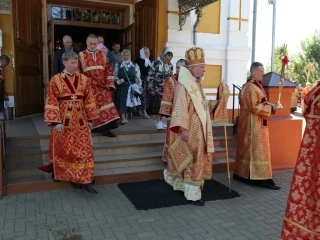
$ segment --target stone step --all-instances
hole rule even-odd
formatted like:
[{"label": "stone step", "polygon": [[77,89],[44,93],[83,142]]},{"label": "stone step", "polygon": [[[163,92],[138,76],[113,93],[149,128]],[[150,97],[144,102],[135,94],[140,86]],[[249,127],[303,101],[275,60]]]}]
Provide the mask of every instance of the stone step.
[{"label": "stone step", "polygon": [[[143,140],[164,139],[166,131],[164,130],[130,130],[132,131],[115,130],[114,133],[118,136],[115,138],[109,138],[98,133],[92,133],[92,137],[93,143],[102,143],[121,142]],[[12,137],[7,138],[6,143],[8,149],[23,148],[46,147],[50,146],[49,145],[49,141],[50,135],[40,136],[18,137]],[[213,136],[224,136],[224,128],[222,124],[213,126]],[[227,136],[233,136],[233,128],[231,124],[228,124],[226,127]]]},{"label": "stone step", "polygon": [[[135,166],[127,166],[111,168],[102,168],[100,169],[95,167],[94,177],[98,177],[109,176],[121,174],[134,173],[138,173],[136,174],[152,171],[161,171],[166,168],[166,163],[160,161],[157,163],[147,165]],[[40,173],[42,174],[25,176],[17,175],[11,171],[7,171],[6,174],[6,184],[9,185],[23,183],[43,182],[47,181],[52,183],[51,174],[46,174]],[[215,158],[213,162],[213,172],[226,172],[227,168],[226,159],[224,158]],[[230,167],[230,171],[234,170],[233,169],[234,163],[234,158],[229,158]],[[158,152],[158,158],[162,155]]]},{"label": "stone step", "polygon": [[[165,139],[165,131],[153,131],[149,133],[147,131],[143,133],[136,132],[138,133],[119,134],[114,138],[110,138],[102,135],[98,133],[92,133],[92,140],[94,144],[103,143],[120,143],[128,141],[146,140]],[[41,136],[43,137],[33,138],[34,137],[28,138],[12,138],[7,140],[7,145],[8,149],[23,148],[45,147],[49,147],[49,136]]]},{"label": "stone step", "polygon": [[[137,153],[121,155],[107,155],[95,157],[95,170],[104,169],[109,169],[125,167],[146,166],[156,164],[162,162],[162,151],[153,151],[155,152]],[[48,160],[42,161],[36,160],[38,161],[26,161],[21,163],[9,162],[5,164],[5,168],[7,176],[14,177],[35,176],[44,174],[37,167],[48,164]],[[226,151],[224,147],[216,147],[215,152],[213,156],[214,162],[216,158],[217,159],[226,158]],[[228,154],[230,158],[234,158],[236,150],[234,148],[230,148]]]},{"label": "stone step", "polygon": [[[121,142],[99,143],[95,143],[93,147],[95,158],[108,155],[112,157],[119,155],[134,154],[154,152],[161,152],[163,149],[164,139],[154,139],[150,140],[140,140]],[[41,147],[27,148],[23,147],[23,148],[8,149],[6,158],[5,162],[10,169],[18,165],[23,165],[29,162],[34,162],[34,164],[41,164],[42,161],[47,161],[48,159],[49,147]],[[214,137],[214,147],[225,147],[225,141],[224,137]],[[228,148],[236,148],[236,139],[233,137],[228,137]]]}]

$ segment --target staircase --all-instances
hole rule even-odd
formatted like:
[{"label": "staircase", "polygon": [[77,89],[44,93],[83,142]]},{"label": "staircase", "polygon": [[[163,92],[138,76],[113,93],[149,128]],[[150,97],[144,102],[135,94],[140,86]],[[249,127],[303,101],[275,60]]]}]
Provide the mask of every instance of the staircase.
[{"label": "staircase", "polygon": [[[167,166],[161,159],[165,136],[165,130],[155,130],[154,126],[137,129],[124,129],[120,127],[113,132],[118,136],[115,138],[104,137],[97,133],[92,133],[93,146],[95,158],[95,171],[94,173],[96,184],[101,184],[144,180],[157,178],[161,178],[163,170]],[[53,181],[50,174],[45,174],[36,168],[42,165],[48,164],[49,144],[49,134],[42,136],[33,136],[7,137],[7,149],[5,161],[6,190],[6,194],[13,194],[65,188],[71,186],[67,183]],[[215,151],[213,165],[213,172],[226,172],[226,157],[224,133],[224,127],[221,125],[213,125],[213,131]],[[234,158],[235,154],[236,140],[232,133],[233,129],[230,123],[227,128],[230,167],[233,168]]]}]

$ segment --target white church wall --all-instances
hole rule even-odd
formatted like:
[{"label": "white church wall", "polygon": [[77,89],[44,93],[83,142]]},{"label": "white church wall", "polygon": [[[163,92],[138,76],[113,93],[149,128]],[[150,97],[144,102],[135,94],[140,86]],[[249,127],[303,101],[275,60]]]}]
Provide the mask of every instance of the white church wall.
[{"label": "white church wall", "polygon": [[[248,45],[249,39],[249,21],[241,21],[241,29],[239,30],[239,20],[227,20],[229,17],[234,18],[239,18],[240,2],[242,2],[241,9],[241,19],[249,19],[250,13],[250,0],[221,0],[220,27],[220,34],[201,33],[197,32],[197,46],[204,48],[206,56],[206,63],[210,65],[222,65],[222,78],[228,85],[232,92],[232,84],[240,85],[241,87],[246,80],[247,70],[247,65],[250,58],[251,50]],[[193,25],[196,20],[196,16],[193,11],[187,19],[186,24],[182,27],[182,31],[179,31],[179,17],[177,13],[179,11],[178,6],[178,0],[168,0],[168,39],[167,46],[170,48],[174,55],[172,62],[174,63],[179,59],[184,57],[185,50],[193,46]],[[205,92],[210,95],[217,92],[217,89],[213,88],[206,88]],[[229,98],[228,108],[232,108],[232,97]],[[208,96],[208,98],[215,98],[215,96]],[[238,99],[236,97],[236,105]]]}]

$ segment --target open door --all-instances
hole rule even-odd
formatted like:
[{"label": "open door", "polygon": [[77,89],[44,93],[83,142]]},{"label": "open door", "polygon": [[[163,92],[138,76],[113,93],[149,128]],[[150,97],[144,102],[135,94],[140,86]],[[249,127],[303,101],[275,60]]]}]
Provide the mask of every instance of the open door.
[{"label": "open door", "polygon": [[138,50],[144,47],[148,47],[150,50],[150,56],[153,60],[157,57],[156,54],[157,20],[157,12],[158,0],[144,0],[135,4],[135,12],[136,40],[135,45],[136,45],[135,49]]},{"label": "open door", "polygon": [[44,108],[43,93],[44,84],[43,82],[42,31],[42,5],[40,0],[12,0],[12,12],[14,36],[14,48],[15,68],[14,77],[15,115],[17,117],[27,116],[34,114],[42,113]]},{"label": "open door", "polygon": [[132,57],[132,60],[135,60],[136,55],[135,42],[135,24],[131,24],[123,30],[122,37],[122,45],[124,49],[129,49],[131,53]]},{"label": "open door", "polygon": [[51,17],[47,24],[47,37],[48,55],[48,61],[49,75],[49,79],[53,76],[54,66],[54,54],[55,50],[54,45],[54,19],[52,18]]}]

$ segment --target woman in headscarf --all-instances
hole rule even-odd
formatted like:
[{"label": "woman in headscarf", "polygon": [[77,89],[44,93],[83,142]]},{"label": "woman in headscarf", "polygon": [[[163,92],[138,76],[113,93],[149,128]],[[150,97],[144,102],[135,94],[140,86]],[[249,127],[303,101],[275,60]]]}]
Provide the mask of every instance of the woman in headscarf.
[{"label": "woman in headscarf", "polygon": [[147,115],[146,110],[146,104],[147,94],[146,96],[147,88],[147,80],[148,74],[151,68],[152,64],[150,58],[149,60],[150,55],[150,51],[148,47],[145,47],[140,49],[140,58],[137,59],[136,62],[138,65],[140,69],[142,85],[141,104],[141,114],[143,119],[147,119],[151,118]]},{"label": "woman in headscarf", "polygon": [[164,84],[165,80],[173,75],[173,65],[171,64],[171,60],[173,56],[172,52],[169,51],[169,48],[165,48],[161,54],[156,61],[154,61],[148,75],[148,91],[150,95],[150,105],[148,109],[150,115],[156,115],[156,121],[157,119],[156,127],[158,130],[166,128],[166,124],[161,120],[162,116],[159,114],[162,97],[162,91]]},{"label": "woman in headscarf", "polygon": [[121,125],[129,123],[128,118],[129,113],[132,109],[127,107],[127,98],[128,92],[130,85],[137,84],[140,88],[141,86],[140,71],[139,66],[131,61],[131,54],[129,50],[125,49],[122,53],[122,62],[116,64],[114,72],[114,78],[116,86],[116,90],[115,105],[121,117]]}]

